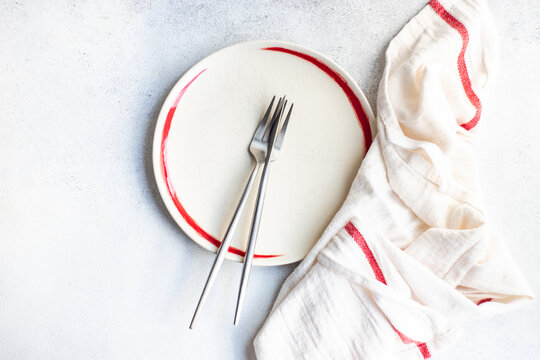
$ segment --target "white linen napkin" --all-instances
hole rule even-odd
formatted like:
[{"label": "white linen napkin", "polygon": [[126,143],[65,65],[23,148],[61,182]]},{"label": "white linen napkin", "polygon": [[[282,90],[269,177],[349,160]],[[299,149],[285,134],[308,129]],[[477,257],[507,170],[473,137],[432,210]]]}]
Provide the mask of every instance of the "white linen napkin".
[{"label": "white linen napkin", "polygon": [[508,254],[500,237],[487,222],[478,197],[474,143],[481,114],[484,90],[492,76],[497,59],[496,36],[486,2],[479,0],[433,0],[392,40],[386,53],[386,64],[377,99],[377,136],[361,166],[345,203],[309,254],[285,282],[268,318],[254,341],[258,359],[425,359],[457,337],[461,321],[473,315],[494,313],[531,298],[530,290]]}]

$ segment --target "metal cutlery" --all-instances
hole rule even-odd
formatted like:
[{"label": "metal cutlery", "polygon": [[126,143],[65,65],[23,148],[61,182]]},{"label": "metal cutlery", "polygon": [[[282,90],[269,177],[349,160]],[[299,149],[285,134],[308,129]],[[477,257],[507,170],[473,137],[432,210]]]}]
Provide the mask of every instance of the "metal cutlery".
[{"label": "metal cutlery", "polygon": [[[277,158],[282,145],[287,125],[292,109],[291,105],[285,124],[279,128],[281,118],[285,108],[286,102],[284,98],[280,98],[272,116],[270,116],[275,99],[274,96],[258,126],[253,136],[249,146],[249,150],[255,163],[240,200],[218,251],[197,306],[190,325],[190,330],[194,327],[200,312],[224,260],[233,238],[237,226],[249,195],[259,171],[262,166],[269,163]],[[255,240],[261,215],[262,201],[264,195],[268,174],[267,167],[265,165],[258,195],[256,209],[254,214],[252,226],[241,284],[241,295],[244,292],[249,276],[255,245]],[[237,305],[236,314],[239,314]],[[237,316],[235,314],[235,324]]]},{"label": "metal cutlery", "polygon": [[275,114],[278,120],[273,122],[270,132],[270,138],[267,144],[267,148],[265,164],[259,186],[255,208],[252,221],[248,246],[244,260],[244,265],[239,290],[234,321],[235,326],[238,323],[242,309],[251,270],[252,264],[263,207],[271,161],[276,159],[281,148],[293,107],[292,103],[282,126],[280,128],[281,119],[286,109],[287,101],[283,98],[281,108],[278,103],[279,113]]}]

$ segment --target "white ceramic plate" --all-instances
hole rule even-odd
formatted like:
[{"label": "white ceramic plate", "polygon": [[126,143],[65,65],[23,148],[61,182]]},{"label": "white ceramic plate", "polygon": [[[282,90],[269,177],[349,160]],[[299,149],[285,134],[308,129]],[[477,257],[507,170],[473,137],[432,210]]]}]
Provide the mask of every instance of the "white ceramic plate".
[{"label": "white ceramic plate", "polygon": [[[352,78],[335,63],[319,53],[298,45],[277,41],[254,41],[230,46],[210,55],[186,72],[173,88],[163,105],[156,126],[153,148],[153,165],[158,188],[169,212],[185,233],[198,244],[211,251],[216,251],[245,185],[253,164],[247,148],[252,135],[272,96],[285,94],[295,105],[280,156],[271,169],[254,261],[255,265],[278,265],[300,261],[312,247],[343,202],[372,137],[373,114],[363,94]],[[250,218],[244,215],[228,255],[231,260],[241,261],[249,234]],[[253,191],[248,206],[253,207],[256,191]]]}]

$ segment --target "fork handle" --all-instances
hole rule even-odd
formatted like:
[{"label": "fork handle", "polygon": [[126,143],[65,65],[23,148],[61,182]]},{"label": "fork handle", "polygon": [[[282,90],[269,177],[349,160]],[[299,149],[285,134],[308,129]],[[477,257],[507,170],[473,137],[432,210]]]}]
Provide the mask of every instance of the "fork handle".
[{"label": "fork handle", "polygon": [[235,326],[237,324],[240,316],[251,270],[256,244],[257,237],[260,223],[266,190],[269,171],[271,162],[269,161],[271,154],[267,156],[267,160],[263,170],[258,190],[254,214],[253,217],[248,245],[246,252],[239,290],[235,315],[234,322]]},{"label": "fork handle", "polygon": [[233,217],[229,225],[224,238],[217,252],[217,255],[215,259],[198,303],[190,325],[190,329],[193,329],[201,309],[208,295],[227,253],[237,226],[246,203],[251,189],[255,181],[259,169],[262,163],[256,163],[247,182],[242,196],[237,206]]}]

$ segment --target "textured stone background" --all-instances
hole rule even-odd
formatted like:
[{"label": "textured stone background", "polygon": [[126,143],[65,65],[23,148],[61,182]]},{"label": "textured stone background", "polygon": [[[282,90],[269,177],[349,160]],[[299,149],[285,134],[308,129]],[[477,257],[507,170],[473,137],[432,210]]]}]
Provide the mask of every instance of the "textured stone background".
[{"label": "textured stone background", "polygon": [[[425,1],[190,1],[99,1],[87,2],[1,1],[0,8],[0,359],[253,359],[251,342],[267,314],[282,281],[295,266],[255,269],[241,326],[231,326],[241,265],[226,263],[196,331],[186,329],[213,257],[185,237],[168,215],[158,195],[151,170],[151,141],[157,113],[168,91],[185,70],[205,56],[226,45],[253,39],[281,39],[299,43],[327,54],[346,69],[365,91],[373,108],[387,44],[400,28],[425,5]],[[490,215],[536,292],[540,293],[539,235],[540,231],[540,123],[538,119],[540,35],[540,5],[537,0],[497,1],[490,2],[501,38],[501,73],[485,103],[480,154],[485,200]],[[534,359],[540,352],[540,312],[536,302],[518,311],[488,319],[470,321],[461,340],[436,359]]]}]

